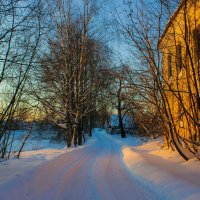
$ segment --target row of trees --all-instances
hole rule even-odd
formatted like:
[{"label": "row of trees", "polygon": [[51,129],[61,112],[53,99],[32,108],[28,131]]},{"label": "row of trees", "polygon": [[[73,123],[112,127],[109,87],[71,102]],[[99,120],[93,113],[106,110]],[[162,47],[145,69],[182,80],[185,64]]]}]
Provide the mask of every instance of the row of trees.
[{"label": "row of trees", "polygon": [[[41,65],[38,70],[39,78],[36,89],[34,94],[42,105],[46,113],[54,124],[64,129],[66,133],[67,146],[71,146],[71,144],[77,145],[82,145],[83,132],[84,126],[88,127],[91,135],[92,119],[92,114],[95,110],[99,92],[103,86],[102,84],[101,75],[103,69],[107,67],[109,63],[107,49],[97,35],[98,29],[92,22],[97,12],[98,8],[95,1],[83,1],[78,10],[76,10],[73,1],[57,1],[56,8],[55,6],[53,15],[50,9],[52,19],[54,20],[52,26],[55,31],[54,38],[50,37],[48,41],[49,52],[44,55],[41,59]],[[40,95],[37,94],[38,86],[39,84]]]},{"label": "row of trees", "polygon": [[[105,103],[101,92],[107,85],[106,81],[102,77],[111,62],[109,50],[105,44],[101,21],[96,22],[100,9],[100,2],[91,0],[84,0],[76,2],[71,0],[36,0],[32,1],[18,0],[1,1],[0,20],[1,25],[0,36],[1,54],[0,60],[1,64],[0,85],[1,96],[0,119],[0,154],[1,158],[9,158],[12,151],[12,145],[15,139],[14,132],[10,130],[16,120],[24,118],[30,120],[46,118],[49,121],[65,131],[65,135],[67,146],[82,144],[84,137],[83,132],[87,130],[91,136],[96,109],[101,107]],[[22,142],[22,148],[28,137],[28,135]]]}]

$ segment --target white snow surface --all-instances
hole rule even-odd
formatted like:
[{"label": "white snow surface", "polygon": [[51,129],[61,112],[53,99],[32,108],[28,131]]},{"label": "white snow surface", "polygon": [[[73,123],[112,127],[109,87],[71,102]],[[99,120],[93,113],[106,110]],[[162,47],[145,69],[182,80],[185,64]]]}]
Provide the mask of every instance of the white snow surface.
[{"label": "white snow surface", "polygon": [[152,188],[152,191],[158,192],[162,194],[163,198],[171,200],[200,200],[200,161],[196,159],[192,159],[187,162],[180,157],[177,152],[162,149],[163,140],[160,137],[159,139],[151,141],[145,144],[135,147],[124,147],[122,151],[123,151],[123,157],[126,164],[134,177],[143,185],[148,188]]},{"label": "white snow surface", "polygon": [[166,151],[160,149],[161,145],[159,140],[150,142],[146,144],[138,146],[137,145],[141,144],[141,140],[135,137],[129,137],[122,140],[118,135],[113,136],[109,135],[102,129],[95,129],[92,139],[80,148],[61,149],[46,149],[34,151],[23,152],[21,159],[12,159],[6,162],[0,163],[0,200],[96,200],[174,200],[183,199],[185,200],[200,199],[199,162],[195,160],[184,162],[177,154]]}]

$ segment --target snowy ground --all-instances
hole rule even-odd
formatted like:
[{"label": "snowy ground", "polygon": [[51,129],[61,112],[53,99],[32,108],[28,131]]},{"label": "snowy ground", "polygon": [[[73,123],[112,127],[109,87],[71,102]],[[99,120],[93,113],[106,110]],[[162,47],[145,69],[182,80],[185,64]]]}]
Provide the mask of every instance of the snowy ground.
[{"label": "snowy ground", "polygon": [[154,190],[158,191],[166,198],[172,200],[200,200],[200,161],[195,159],[185,162],[178,154],[178,153],[167,150],[161,150],[162,144],[161,138],[157,140],[153,140],[143,145],[136,147],[124,147],[123,150],[124,160],[129,169],[132,173],[135,178],[137,178],[140,183],[144,185],[144,187],[152,188],[152,192]]},{"label": "snowy ground", "polygon": [[0,199],[5,200],[83,200],[172,200],[196,200],[200,199],[200,171],[200,163],[194,160],[185,163],[177,154],[166,151],[160,149],[161,145],[159,140],[150,142],[143,145],[135,146],[141,144],[141,140],[132,137],[121,140],[118,135],[113,136],[106,134],[104,130],[96,129],[94,136],[87,144],[80,148],[63,149],[63,147],[58,148],[24,152],[20,160],[14,159],[0,165]]},{"label": "snowy ground", "polygon": [[[43,131],[36,130],[31,132],[30,136],[23,148],[23,151],[27,151],[38,150],[49,148],[53,149],[56,148],[64,148],[66,144],[64,143],[66,142],[60,143],[55,141],[51,141],[52,138],[55,137],[56,133],[57,132],[53,130]],[[12,144],[12,152],[17,151],[19,150],[23,142],[25,135],[30,131],[21,130],[11,131],[10,141],[12,139],[12,135],[14,135],[14,141]]]}]

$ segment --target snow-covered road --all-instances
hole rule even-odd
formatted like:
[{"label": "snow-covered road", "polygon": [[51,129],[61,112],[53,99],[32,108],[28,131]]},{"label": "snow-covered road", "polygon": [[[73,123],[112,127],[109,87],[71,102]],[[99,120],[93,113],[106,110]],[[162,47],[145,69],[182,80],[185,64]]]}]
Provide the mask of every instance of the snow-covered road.
[{"label": "snow-covered road", "polygon": [[78,200],[157,200],[162,199],[151,191],[147,190],[140,185],[129,172],[123,162],[121,154],[121,144],[112,139],[103,131],[100,130],[95,132],[95,139],[92,144],[82,149],[60,155],[54,159],[46,162],[22,174],[16,176],[7,182],[0,185],[0,199],[3,200]]}]

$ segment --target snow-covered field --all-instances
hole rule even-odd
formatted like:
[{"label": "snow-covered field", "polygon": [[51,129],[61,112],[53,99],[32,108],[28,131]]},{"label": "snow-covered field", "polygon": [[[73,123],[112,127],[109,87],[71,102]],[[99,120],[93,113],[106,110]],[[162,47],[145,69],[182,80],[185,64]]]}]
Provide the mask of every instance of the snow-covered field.
[{"label": "snow-covered field", "polygon": [[[39,150],[49,148],[62,148],[66,146],[65,142],[61,143],[54,141],[54,142],[50,139],[55,136],[56,132],[56,131],[51,130],[45,131],[40,131],[36,130],[38,131],[31,131],[30,137],[29,138],[24,146],[23,151]],[[20,148],[24,139],[25,135],[28,134],[29,131],[21,130],[15,130],[17,131],[12,131],[12,133],[10,133],[14,135],[14,141],[12,144],[12,151],[18,151]],[[11,134],[10,139],[12,139],[12,135]]]},{"label": "snow-covered field", "polygon": [[141,145],[142,141],[134,137],[129,137],[123,140],[117,135],[109,135],[103,130],[99,129],[95,129],[93,138],[88,140],[86,144],[79,148],[74,148],[66,149],[61,145],[56,148],[43,149],[31,151],[23,152],[22,158],[18,160],[14,158],[0,165],[0,199],[5,200],[83,200],[153,200],[196,200],[200,199],[200,162],[195,160],[187,162],[183,161],[176,153],[167,151],[161,149],[161,140],[151,141],[145,144]]}]

